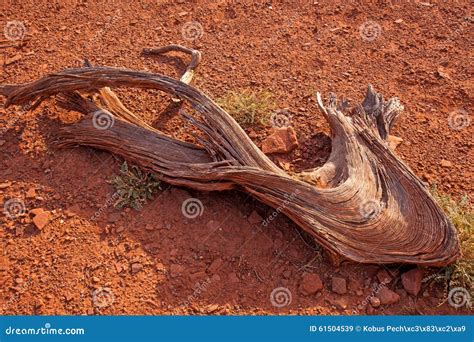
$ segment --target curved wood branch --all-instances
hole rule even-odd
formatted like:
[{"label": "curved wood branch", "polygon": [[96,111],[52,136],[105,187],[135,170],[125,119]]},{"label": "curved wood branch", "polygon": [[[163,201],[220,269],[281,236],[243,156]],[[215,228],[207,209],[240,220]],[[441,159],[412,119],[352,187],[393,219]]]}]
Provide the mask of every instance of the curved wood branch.
[{"label": "curved wood branch", "polygon": [[183,74],[180,79],[181,82],[188,84],[190,84],[193,78],[195,72],[201,60],[201,52],[197,50],[192,49],[175,44],[170,45],[158,48],[147,48],[143,49],[143,54],[146,56],[156,55],[160,55],[172,51],[176,51],[185,53],[191,55],[191,61]]},{"label": "curved wood branch", "polygon": [[[96,147],[119,155],[155,173],[170,184],[184,185],[201,190],[222,190],[238,188],[282,212],[310,234],[333,255],[363,263],[408,263],[424,265],[446,265],[459,257],[459,243],[454,227],[413,172],[389,149],[386,140],[394,121],[403,108],[397,98],[386,101],[369,86],[365,100],[349,112],[344,112],[345,105],[338,106],[336,97],[331,95],[326,105],[317,94],[318,104],[330,125],[333,145],[330,159],[320,168],[290,175],[281,170],[259,150],[231,116],[196,88],[163,75],[102,67],[66,70],[25,85],[0,87],[0,94],[7,97],[7,105],[22,104],[66,92],[89,91],[106,87],[129,87],[158,89],[188,101],[205,118],[202,123],[189,115],[185,117],[205,134],[204,149],[166,136],[158,132],[117,117],[114,124],[106,130],[96,130],[89,114],[80,122],[63,128],[59,133],[59,144],[63,146],[80,145]],[[65,101],[84,113],[91,113],[94,108],[77,94],[66,96]]]},{"label": "curved wood branch", "polygon": [[[143,49],[143,53],[145,56],[160,55],[172,51],[182,52],[191,56],[191,61],[180,78],[180,81],[186,84],[191,84],[195,72],[201,60],[201,52],[197,50],[191,49],[180,45],[174,44],[158,48],[147,48]],[[182,101],[178,98],[174,98],[173,96],[172,101],[176,103],[180,103]]]}]

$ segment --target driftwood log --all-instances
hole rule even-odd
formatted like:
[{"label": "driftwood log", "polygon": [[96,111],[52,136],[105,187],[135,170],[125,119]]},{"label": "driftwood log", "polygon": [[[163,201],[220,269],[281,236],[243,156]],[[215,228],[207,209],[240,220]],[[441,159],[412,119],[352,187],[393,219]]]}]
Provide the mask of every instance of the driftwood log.
[{"label": "driftwood log", "polygon": [[[0,87],[0,94],[6,97],[5,106],[34,103],[33,108],[51,96],[59,95],[60,106],[85,114],[80,122],[63,127],[58,134],[58,145],[63,146],[83,145],[109,151],[154,173],[162,180],[171,184],[207,191],[236,189],[244,191],[286,215],[309,234],[328,251],[333,261],[350,260],[363,263],[405,263],[438,266],[449,264],[458,258],[460,253],[458,237],[453,226],[422,183],[388,146],[387,140],[395,120],[404,108],[396,97],[387,101],[370,86],[362,103],[349,111],[345,102],[338,103],[333,94],[324,105],[319,92],[316,100],[331,128],[332,150],[328,161],[320,168],[289,174],[278,167],[256,146],[232,117],[208,97],[189,83],[200,59],[200,53],[176,45],[156,50],[146,50],[148,54],[177,50],[193,55],[193,61],[180,81],[158,74],[105,67],[89,67],[65,70],[24,85],[5,85]],[[178,101],[188,102],[199,115],[182,114],[205,135],[199,146],[178,140],[166,135],[144,122],[139,116],[127,110],[110,88],[127,87],[156,89],[170,94]],[[97,129],[97,113],[104,115],[112,123],[105,129]],[[98,93],[94,102],[84,94]]]}]

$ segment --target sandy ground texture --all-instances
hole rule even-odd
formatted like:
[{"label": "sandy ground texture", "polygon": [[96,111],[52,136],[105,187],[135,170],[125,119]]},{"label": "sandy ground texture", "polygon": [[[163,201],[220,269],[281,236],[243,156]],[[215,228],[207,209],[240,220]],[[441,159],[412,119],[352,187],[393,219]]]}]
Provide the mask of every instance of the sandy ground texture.
[{"label": "sandy ground texture", "polygon": [[[53,143],[58,127],[79,120],[80,114],[60,109],[51,99],[32,112],[14,106],[0,111],[0,203],[12,202],[21,215],[0,214],[0,314],[425,314],[466,314],[467,308],[456,309],[448,303],[446,289],[430,281],[431,268],[411,272],[414,283],[424,278],[417,296],[407,292],[400,276],[414,267],[404,265],[377,266],[348,263],[333,267],[318,246],[293,223],[280,214],[264,228],[260,221],[273,214],[272,209],[239,192],[206,193],[166,186],[141,210],[115,210],[111,204],[114,190],[108,181],[118,170],[123,161],[107,153],[88,148],[58,149]],[[188,61],[177,53],[161,58],[144,58],[141,49],[177,43],[201,50],[203,59],[193,84],[214,99],[243,88],[272,92],[279,108],[288,112],[300,146],[291,152],[271,156],[274,161],[293,171],[322,165],[332,150],[328,128],[315,103],[314,92],[344,94],[352,104],[362,99],[368,82],[387,97],[398,96],[406,107],[393,132],[404,140],[396,151],[421,179],[456,197],[473,194],[473,126],[471,122],[473,103],[472,60],[473,12],[469,1],[388,1],[375,5],[328,1],[181,1],[14,1],[0,1],[0,28],[5,28],[0,47],[0,84],[24,83],[61,69],[81,66],[86,57],[92,64],[156,72],[178,77]],[[190,142],[195,129],[181,119],[176,111],[168,110],[169,96],[158,92],[127,89],[117,91],[126,105],[162,131]],[[182,203],[193,197],[201,203],[197,217],[183,216]],[[258,146],[272,131],[271,127],[247,129]]]}]

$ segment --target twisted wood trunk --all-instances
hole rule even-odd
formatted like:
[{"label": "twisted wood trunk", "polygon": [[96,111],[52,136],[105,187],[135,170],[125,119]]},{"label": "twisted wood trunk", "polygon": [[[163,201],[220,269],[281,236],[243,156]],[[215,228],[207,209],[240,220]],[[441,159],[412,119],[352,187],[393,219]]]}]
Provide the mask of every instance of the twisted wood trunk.
[{"label": "twisted wood trunk", "polygon": [[[90,67],[64,70],[24,85],[6,85],[0,88],[0,94],[7,98],[6,105],[20,105],[36,101],[35,106],[48,97],[61,94],[60,105],[81,112],[85,115],[80,122],[63,127],[58,134],[59,146],[83,145],[105,150],[118,155],[158,175],[162,180],[172,184],[206,191],[236,189],[244,191],[286,215],[316,239],[329,253],[335,262],[347,259],[363,263],[406,263],[439,266],[449,264],[460,256],[459,242],[453,226],[418,178],[389,148],[387,140],[395,119],[404,109],[397,98],[386,100],[369,86],[364,102],[349,111],[344,101],[340,105],[332,94],[325,105],[317,93],[318,103],[331,128],[332,151],[328,161],[320,168],[292,174],[288,174],[276,166],[250,139],[233,118],[202,92],[186,83],[190,81],[189,73],[182,82],[163,75],[105,67]],[[201,114],[202,121],[187,113],[183,116],[205,134],[201,147],[169,137],[145,123],[140,117],[127,110],[110,88],[129,87],[158,89],[189,103]],[[107,129],[97,129],[96,113],[106,113],[112,123]],[[93,91],[99,92],[99,104],[92,102],[80,93]],[[199,59],[190,70],[197,66]]]}]

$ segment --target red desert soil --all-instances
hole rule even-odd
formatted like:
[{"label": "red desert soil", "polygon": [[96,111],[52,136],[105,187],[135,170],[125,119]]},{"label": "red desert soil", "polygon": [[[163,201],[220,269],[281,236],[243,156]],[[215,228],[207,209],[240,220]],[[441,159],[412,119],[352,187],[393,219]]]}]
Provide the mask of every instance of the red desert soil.
[{"label": "red desert soil", "polygon": [[[31,213],[13,220],[0,213],[0,314],[348,314],[466,314],[467,309],[454,309],[443,301],[447,292],[435,283],[424,282],[417,297],[405,292],[400,275],[413,267],[396,265],[382,266],[346,263],[334,268],[316,245],[282,214],[265,227],[258,220],[273,214],[273,210],[238,192],[205,193],[165,186],[141,211],[113,209],[107,202],[114,190],[107,182],[123,162],[104,152],[86,148],[58,149],[54,144],[55,131],[63,124],[76,121],[81,115],[58,108],[53,101],[47,101],[33,112],[22,112],[20,108],[0,109],[0,204],[12,198],[22,201],[28,211],[36,208],[42,230],[35,226]],[[81,66],[85,57],[93,64],[152,71],[178,77],[186,63],[174,57],[146,58],[140,54],[143,47],[158,47],[176,43],[199,49],[204,56],[193,84],[214,98],[242,88],[267,89],[274,94],[280,109],[288,108],[300,146],[290,154],[274,155],[273,159],[296,170],[318,166],[326,160],[331,148],[328,129],[315,102],[314,91],[344,95],[353,103],[362,99],[368,82],[387,97],[398,96],[406,107],[393,132],[404,140],[396,151],[427,184],[438,183],[440,188],[456,197],[473,193],[473,125],[456,130],[448,124],[453,115],[472,113],[474,93],[469,58],[473,34],[471,1],[443,2],[394,1],[376,5],[338,4],[327,1],[231,1],[115,1],[113,5],[88,1],[2,1],[0,5],[0,28],[13,19],[24,23],[28,40],[23,47],[0,48],[0,84],[24,83],[61,69]],[[192,129],[173,111],[164,111],[171,99],[156,91],[118,90],[125,105],[165,132],[189,141]],[[193,196],[203,203],[202,214],[192,220],[181,213],[182,202]],[[183,38],[182,27],[193,20],[202,24],[203,35],[192,41]],[[362,39],[358,28],[369,20],[382,28],[375,40]],[[252,136],[258,146],[272,131],[270,127],[258,130]],[[280,287],[288,289],[280,297],[271,292]],[[380,291],[380,281],[388,284]]]}]

